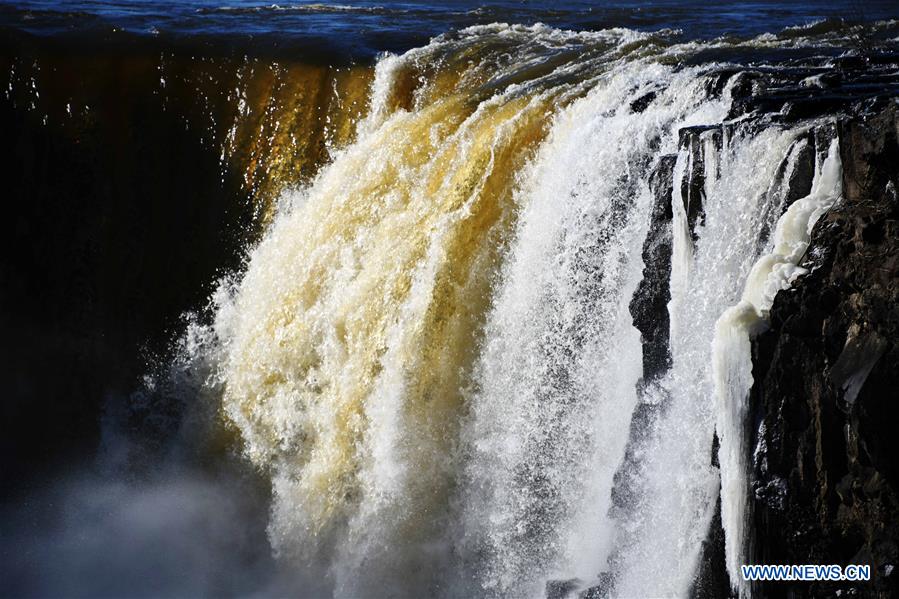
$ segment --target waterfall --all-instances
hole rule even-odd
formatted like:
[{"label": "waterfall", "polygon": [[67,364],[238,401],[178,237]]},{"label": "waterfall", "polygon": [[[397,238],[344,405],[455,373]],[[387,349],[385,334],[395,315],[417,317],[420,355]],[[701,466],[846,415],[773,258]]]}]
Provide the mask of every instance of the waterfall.
[{"label": "waterfall", "polygon": [[[744,596],[750,592],[739,573],[740,565],[746,563],[745,554],[749,471],[747,429],[748,395],[753,382],[750,336],[763,329],[776,293],[789,288],[793,281],[808,270],[797,265],[804,255],[815,223],[840,197],[842,190],[839,142],[836,138],[830,142],[825,158],[817,162],[810,195],[792,203],[779,219],[768,251],[757,260],[749,273],[739,302],[725,311],[716,322],[712,350],[712,367],[715,388],[717,421],[716,427],[720,441],[721,487],[721,505],[723,524],[726,535],[726,562],[732,585]],[[797,150],[790,154],[791,160],[798,156]]]},{"label": "waterfall", "polygon": [[[240,430],[248,457],[271,472],[274,497],[270,535],[277,552],[305,563],[328,562],[338,594],[413,594],[417,589],[436,588],[452,557],[450,543],[442,535],[451,517],[450,499],[460,467],[457,457],[464,403],[494,282],[493,273],[516,216],[513,195],[517,175],[545,133],[548,113],[583,93],[584,62],[559,65],[529,57],[529,47],[545,52],[546,44],[557,44],[561,54],[573,43],[590,43],[603,69],[622,42],[640,38],[628,32],[586,36],[563,34],[554,30],[504,27],[473,31],[461,38],[441,39],[401,57],[386,57],[376,70],[370,115],[360,123],[358,136],[309,187],[296,193],[251,257],[242,281],[219,309],[214,328],[222,343],[220,376],[225,414]],[[495,59],[513,42],[524,46],[516,62],[495,73]],[[448,53],[482,52],[481,61],[450,68]],[[427,73],[440,60],[445,70]],[[569,84],[573,68],[582,74]]]},{"label": "waterfall", "polygon": [[[711,365],[711,339],[718,316],[734,299],[754,260],[757,236],[767,203],[774,200],[765,191],[796,134],[772,129],[746,135],[737,127],[724,137],[720,151],[704,143],[699,147],[714,151],[721,179],[705,182],[703,191],[703,222],[697,222],[695,248],[692,233],[686,225],[674,228],[674,248],[680,243],[688,247],[681,261],[674,252],[671,275],[671,368],[661,379],[652,401],[662,402],[662,414],[654,423],[641,469],[644,491],[641,507],[622,528],[630,538],[629,545],[618,558],[616,592],[623,596],[682,596],[688,593],[703,541],[715,507],[719,476],[711,461],[715,421]],[[698,169],[687,168],[693,144],[682,144],[674,174],[687,178]],[[672,201],[683,205],[683,197],[676,179]],[[686,222],[686,213],[681,211],[681,222]]]},{"label": "waterfall", "polygon": [[[772,9],[770,2],[742,3],[737,11],[669,2],[345,2],[24,0],[0,5],[0,99],[7,247],[0,268],[0,322],[6,341],[0,596],[250,596],[370,599],[593,599],[888,595],[896,587],[894,538],[899,538],[892,389],[899,382],[897,225],[899,169],[899,27],[894,0],[853,7],[820,0]],[[764,568],[826,562],[827,568]],[[743,581],[746,575],[807,579]]]},{"label": "waterfall", "polygon": [[[544,596],[548,581],[570,581],[569,590],[595,588],[614,597],[689,595],[720,494],[729,575],[739,593],[748,497],[747,397],[752,381],[748,337],[762,325],[774,294],[796,278],[813,223],[839,196],[838,142],[816,166],[813,189],[796,202],[794,179],[824,122],[797,124],[735,118],[736,68],[712,63],[675,67],[671,58],[702,51],[701,43],[673,44],[670,31],[646,34],[621,29],[579,34],[538,26],[489,25],[436,38],[424,48],[382,57],[374,70],[366,116],[359,120],[354,137],[309,184],[285,193],[263,240],[250,252],[244,273],[220,289],[207,345],[224,417],[237,430],[245,456],[271,479],[273,497],[268,534],[277,556],[321,578],[336,596]],[[656,350],[668,356],[648,372],[649,339],[635,327],[632,304],[653,265],[640,258],[651,239],[670,244],[670,265],[652,275],[664,285],[670,326]]]},{"label": "waterfall", "polygon": [[[646,179],[658,156],[676,150],[678,126],[718,117],[726,108],[726,102],[707,102],[703,79],[693,69],[676,73],[659,66],[634,65],[621,71],[557,117],[551,135],[534,161],[519,194],[519,225],[490,315],[471,402],[472,417],[465,432],[471,455],[467,470],[463,525],[475,554],[486,555],[483,587],[503,595],[538,595],[546,578],[577,577],[588,581],[606,569],[614,528],[608,519],[612,478],[623,456],[641,368],[641,345],[627,308],[644,266],[639,257],[652,201]],[[658,87],[660,93],[642,113],[630,110],[631,102]]]}]

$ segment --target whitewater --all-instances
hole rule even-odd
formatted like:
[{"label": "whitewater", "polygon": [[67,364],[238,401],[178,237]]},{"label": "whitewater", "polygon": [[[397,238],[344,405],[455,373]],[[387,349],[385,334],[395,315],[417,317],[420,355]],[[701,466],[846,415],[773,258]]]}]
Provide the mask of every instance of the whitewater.
[{"label": "whitewater", "polygon": [[[585,32],[496,24],[436,37],[428,46],[379,58],[354,140],[339,148],[310,184],[283,192],[262,240],[248,254],[245,269],[221,282],[205,323],[190,327],[181,362],[204,365],[203,396],[234,431],[243,454],[272,486],[268,539],[277,558],[320,582],[336,597],[544,597],[551,581],[567,581],[570,596],[590,588],[613,597],[690,595],[716,511],[720,510],[731,587],[742,597],[752,592],[737,576],[749,550],[749,392],[752,385],[750,338],[764,329],[773,296],[805,273],[802,262],[814,223],[842,197],[838,136],[832,117],[787,123],[776,118],[748,119],[735,110],[735,91],[748,84],[741,67],[699,58],[710,49],[780,49],[844,43],[842,30],[806,33],[799,29],[742,41],[678,42],[678,32],[641,33],[625,29]],[[632,304],[648,275],[665,281],[667,361],[650,372],[645,367],[646,340],[635,325]],[[644,260],[654,238],[670,245],[663,269]],[[815,170],[808,190],[796,181],[806,162]],[[666,173],[671,186],[651,184]]]}]

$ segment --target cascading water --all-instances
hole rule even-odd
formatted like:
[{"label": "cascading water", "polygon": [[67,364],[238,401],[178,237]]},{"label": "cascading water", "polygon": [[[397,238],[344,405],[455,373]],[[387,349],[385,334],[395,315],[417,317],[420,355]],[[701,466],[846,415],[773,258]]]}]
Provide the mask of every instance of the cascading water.
[{"label": "cascading water", "polygon": [[[382,594],[434,587],[451,556],[440,534],[448,518],[463,397],[492,286],[491,273],[513,218],[511,198],[515,175],[544,131],[546,111],[583,87],[580,81],[566,85],[566,68],[529,57],[529,47],[541,34],[562,53],[581,38],[550,31],[502,27],[475,31],[460,39],[440,40],[401,59],[388,58],[377,71],[371,116],[360,124],[360,139],[340,155],[277,222],[254,253],[232,304],[220,310],[215,326],[224,351],[221,373],[225,411],[244,435],[251,460],[272,469],[275,500],[270,534],[277,550],[309,559],[321,553],[334,563],[334,581],[339,593],[353,595],[364,591]],[[392,106],[411,72],[452,52],[474,51],[491,40],[496,43],[475,66],[439,71],[433,80],[415,90],[408,110]],[[505,71],[493,72],[497,52],[515,42],[522,50]],[[617,52],[619,33],[588,36],[597,53]],[[445,85],[458,85],[456,94],[437,94]]]},{"label": "cascading water", "polygon": [[[0,252],[0,322],[6,347],[0,500],[0,596],[220,596],[463,599],[896,595],[895,557],[899,526],[891,392],[899,380],[897,197],[899,186],[899,19],[894,0],[870,0],[863,10],[824,0],[778,6],[742,1],[721,12],[697,2],[520,2],[480,0],[269,4],[251,0],[23,0],[0,4],[0,112],[7,251]],[[741,566],[804,563],[870,565],[871,581],[743,581]]]},{"label": "cascading water", "polygon": [[[712,348],[712,367],[716,398],[717,429],[720,440],[722,517],[727,534],[726,559],[729,576],[742,595],[748,595],[749,591],[739,574],[739,566],[747,561],[745,552],[748,493],[748,440],[745,432],[748,409],[747,400],[752,384],[752,361],[750,353],[750,336],[762,330],[776,293],[789,288],[793,280],[808,271],[797,265],[804,255],[815,223],[842,195],[841,166],[838,140],[834,139],[816,162],[810,195],[792,203],[777,222],[772,242],[767,244],[767,252],[758,259],[749,273],[739,303],[725,311],[717,321]],[[804,141],[794,142],[795,150],[789,154],[791,168]]]},{"label": "cascading water", "polygon": [[[622,459],[641,366],[641,346],[626,309],[643,270],[638,251],[645,237],[651,198],[645,179],[658,154],[676,150],[678,126],[722,116],[725,102],[707,102],[703,79],[692,69],[676,73],[665,67],[636,64],[623,68],[557,117],[551,135],[535,159],[517,200],[522,205],[518,230],[489,320],[476,385],[471,401],[472,417],[466,440],[471,447],[464,521],[478,553],[488,556],[483,585],[504,595],[539,594],[547,577],[577,577],[588,580],[605,570],[613,529],[607,518],[613,474]],[[656,100],[642,112],[631,111],[631,102],[660,87]]]},{"label": "cascading water", "polygon": [[[752,381],[748,337],[761,326],[774,294],[796,278],[813,223],[840,196],[838,141],[821,153],[812,189],[797,202],[794,173],[829,123],[734,119],[733,88],[743,84],[739,70],[721,64],[672,67],[672,58],[701,53],[702,43],[673,45],[667,33],[641,34],[623,29],[581,34],[536,27],[492,25],[438,38],[426,47],[381,59],[374,72],[368,115],[359,122],[356,136],[308,186],[284,195],[282,206],[238,282],[220,291],[208,353],[225,415],[240,433],[247,457],[270,476],[273,492],[269,537],[277,555],[325,579],[336,596],[543,596],[549,580],[572,580],[567,592],[594,586],[610,596],[683,596],[690,593],[719,496],[731,585],[747,596],[736,569],[745,561],[747,482],[746,396]],[[668,364],[650,377],[642,362],[646,349],[628,308],[649,265],[639,258],[658,209],[670,211],[670,271],[663,274],[669,294]],[[664,165],[671,166],[670,205],[658,206],[649,180]],[[801,42],[761,37],[749,45],[789,48]],[[720,470],[712,450],[720,438]]]},{"label": "cascading water", "polygon": [[[779,215],[789,194],[790,171],[803,143],[803,130],[772,126],[757,131],[736,125],[699,134],[704,143],[712,133],[722,134],[721,150],[709,143],[701,144],[705,167],[701,193],[704,215],[694,232],[688,226],[683,194],[678,191],[677,179],[691,177],[693,156],[689,145],[681,150],[675,170],[674,247],[671,277],[671,342],[672,366],[648,399],[662,404],[663,414],[655,423],[640,472],[645,485],[640,510],[622,528],[630,540],[617,565],[620,572],[615,590],[623,596],[682,596],[688,592],[704,538],[715,508],[720,476],[711,463],[716,420],[721,446],[722,514],[727,542],[729,574],[735,586],[739,579],[740,547],[744,541],[740,503],[745,502],[747,469],[738,454],[748,452],[742,436],[735,441],[731,435],[745,426],[745,396],[751,383],[748,337],[744,332],[742,352],[734,354],[710,340],[721,332],[730,317],[726,311],[738,298],[747,277],[754,278],[753,264],[771,243],[764,236],[772,214]],[[722,380],[717,367],[725,355],[742,379]],[[797,261],[803,252],[797,247],[792,255]]]}]

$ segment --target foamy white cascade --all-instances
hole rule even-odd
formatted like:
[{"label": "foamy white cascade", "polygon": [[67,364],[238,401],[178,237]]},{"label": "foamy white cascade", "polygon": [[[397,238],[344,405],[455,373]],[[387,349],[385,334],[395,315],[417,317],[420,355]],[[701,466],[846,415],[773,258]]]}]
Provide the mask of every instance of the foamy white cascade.
[{"label": "foamy white cascade", "polygon": [[[635,386],[642,373],[640,335],[633,327],[628,305],[643,270],[640,254],[652,199],[647,186],[648,172],[660,153],[676,151],[678,127],[722,117],[727,101],[707,101],[704,82],[693,69],[676,73],[659,65],[634,64],[622,68],[556,118],[550,138],[542,147],[516,200],[521,206],[519,226],[491,313],[471,404],[472,419],[464,434],[471,453],[466,469],[462,525],[465,551],[485,557],[479,571],[481,590],[503,596],[542,596],[546,579],[578,577],[587,583],[608,568],[607,559],[614,536],[608,514],[613,476],[622,459],[636,397]],[[631,112],[629,102],[661,86],[658,98],[642,113]]]},{"label": "foamy white cascade", "polygon": [[[631,597],[687,597],[697,570],[700,551],[714,513],[719,485],[718,471],[710,464],[716,418],[711,342],[719,316],[738,299],[745,281],[759,253],[758,240],[771,206],[783,203],[786,189],[769,189],[781,162],[799,133],[771,128],[758,132],[745,132],[735,125],[731,134],[725,131],[720,152],[711,143],[703,143],[706,169],[704,223],[696,229],[698,239],[694,246],[685,218],[674,205],[674,217],[682,219],[683,226],[674,228],[674,241],[687,247],[672,259],[671,339],[672,367],[646,401],[659,401],[663,412],[653,425],[640,473],[644,492],[640,508],[628,522],[621,523],[620,549],[616,561],[617,578],[614,596]],[[675,172],[682,176],[689,171],[687,150],[681,150]],[[675,179],[673,202],[681,204],[680,181]]]},{"label": "foamy white cascade", "polygon": [[795,279],[808,271],[798,265],[808,246],[812,230],[818,219],[837,202],[842,194],[841,163],[838,140],[833,139],[823,162],[817,161],[811,192],[808,196],[794,202],[777,222],[772,248],[755,262],[748,276],[739,303],[727,309],[716,322],[712,350],[712,367],[715,385],[717,421],[716,427],[720,443],[719,458],[721,470],[721,512],[726,544],[726,563],[732,587],[742,596],[749,596],[750,590],[740,574],[740,565],[746,563],[745,555],[749,472],[747,431],[748,395],[753,383],[750,338],[765,328],[769,311],[778,292],[789,288]]},{"label": "foamy white cascade", "polygon": [[[274,496],[269,534],[276,552],[313,572],[324,572],[339,596],[412,596],[437,593],[455,570],[452,541],[469,528],[464,522],[450,527],[452,490],[462,466],[457,448],[470,366],[479,345],[496,262],[509,224],[514,221],[516,174],[530,171],[526,153],[542,136],[552,114],[591,87],[596,77],[616,63],[615,53],[646,36],[624,30],[579,34],[549,29],[499,25],[472,29],[397,57],[383,57],[375,72],[369,116],[359,124],[359,137],[281,212],[254,253],[241,283],[219,306],[215,332],[222,341],[221,376],[225,413],[240,430],[250,459],[271,473]],[[574,59],[571,48],[591,47],[592,59],[547,63],[547,53]],[[629,76],[612,86],[620,99],[635,93]],[[621,231],[640,243],[639,223]],[[431,76],[411,74],[430,70],[436,62],[445,69]]]},{"label": "foamy white cascade", "polygon": [[[839,171],[838,156],[821,164],[812,195],[794,204],[778,223],[773,247],[765,233],[783,210],[788,191],[778,167],[794,168],[807,130],[729,124],[701,135],[705,219],[691,232],[680,183],[698,168],[691,153],[677,148],[680,128],[724,122],[731,107],[730,91],[701,67],[675,68],[659,57],[703,49],[698,42],[665,48],[660,36],[618,29],[589,34],[494,24],[441,37],[401,56],[384,56],[376,66],[368,115],[359,124],[356,142],[343,149],[306,189],[286,195],[283,209],[253,252],[241,281],[220,291],[211,342],[223,411],[240,433],[246,455],[272,479],[273,499],[269,533],[273,549],[340,596],[543,597],[546,580],[579,578],[583,587],[603,580],[617,597],[688,595],[721,488],[730,567],[739,560],[746,467],[741,460],[749,329],[741,301],[762,319],[774,293],[792,280],[813,220],[828,207]],[[671,369],[639,398],[635,388],[642,374],[641,340],[627,309],[645,268],[640,258],[653,204],[647,178],[662,156],[677,152],[672,199]],[[609,512],[638,400],[658,406],[634,466],[635,506]],[[710,463],[716,421],[721,442],[721,475]],[[631,105],[652,95],[638,110]]]}]

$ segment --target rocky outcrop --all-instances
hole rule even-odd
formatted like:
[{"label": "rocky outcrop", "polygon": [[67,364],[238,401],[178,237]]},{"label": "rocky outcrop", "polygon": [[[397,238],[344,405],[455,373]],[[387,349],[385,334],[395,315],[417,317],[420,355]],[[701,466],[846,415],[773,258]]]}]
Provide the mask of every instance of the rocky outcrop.
[{"label": "rocky outcrop", "polygon": [[672,252],[671,229],[672,212],[671,201],[674,168],[677,156],[673,154],[662,156],[649,178],[650,188],[654,197],[649,229],[643,246],[642,257],[644,264],[643,276],[630,304],[630,310],[635,327],[640,331],[643,350],[643,378],[647,381],[670,369],[671,359],[669,348],[669,317],[666,304],[670,301],[669,284]]},{"label": "rocky outcrop", "polygon": [[770,330],[753,340],[754,409],[752,557],[756,564],[870,564],[872,583],[766,583],[758,587],[759,595],[768,597],[899,596],[899,573],[893,570],[899,559],[899,482],[897,469],[899,409],[899,190],[899,157],[897,109],[894,100],[870,101],[838,126],[843,165],[845,198],[817,223],[804,264],[811,272],[776,297],[770,316]]}]

